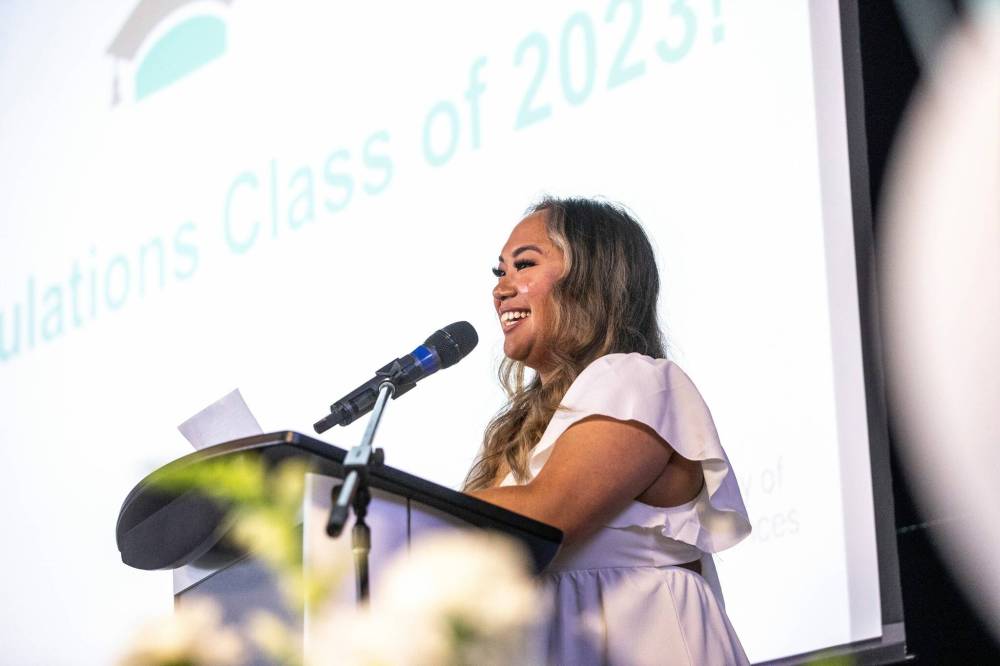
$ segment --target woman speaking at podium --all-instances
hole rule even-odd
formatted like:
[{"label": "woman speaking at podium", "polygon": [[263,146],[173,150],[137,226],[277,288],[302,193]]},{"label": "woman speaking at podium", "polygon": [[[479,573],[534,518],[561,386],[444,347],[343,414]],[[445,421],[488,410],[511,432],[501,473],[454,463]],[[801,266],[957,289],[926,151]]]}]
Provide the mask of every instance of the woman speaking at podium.
[{"label": "woman speaking at podium", "polygon": [[549,664],[742,664],[748,661],[724,610],[711,554],[735,545],[751,530],[733,470],[722,448],[710,412],[689,377],[665,355],[656,313],[659,281],[653,250],[640,225],[621,207],[587,199],[545,199],[515,226],[500,256],[492,298],[503,330],[505,359],[499,373],[510,400],[486,429],[483,448],[466,481],[465,490],[477,497],[561,528],[565,544],[542,578],[554,606],[546,634]]}]

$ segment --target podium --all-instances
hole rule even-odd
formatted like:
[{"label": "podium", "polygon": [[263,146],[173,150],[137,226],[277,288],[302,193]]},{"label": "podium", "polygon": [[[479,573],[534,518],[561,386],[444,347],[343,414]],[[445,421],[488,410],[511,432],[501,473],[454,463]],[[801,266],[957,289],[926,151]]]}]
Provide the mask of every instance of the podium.
[{"label": "podium", "polygon": [[[289,608],[268,568],[250,553],[244,552],[229,539],[232,528],[225,507],[195,489],[173,494],[150,482],[152,474],[139,482],[123,501],[116,528],[117,545],[124,564],[143,570],[173,570],[175,600],[180,603],[189,596],[207,595],[221,605],[226,623],[239,623],[255,610],[267,610],[290,621],[303,616],[303,609]],[[556,556],[563,534],[555,528],[385,465],[372,468],[369,478],[371,500],[366,521],[370,526],[372,539],[369,569],[372,589],[376,591],[384,564],[414,539],[435,530],[488,529],[507,535],[523,545],[537,574]],[[171,465],[193,465],[230,456],[258,456],[268,469],[295,458],[307,465],[302,515],[303,556],[307,559],[334,548],[350,553],[350,530],[333,540],[325,532],[333,485],[344,476],[343,462],[347,451],[297,432],[283,431],[235,440],[198,451],[174,461]],[[343,602],[354,603],[354,580],[349,576],[337,594]],[[253,663],[268,663],[260,654]]]}]

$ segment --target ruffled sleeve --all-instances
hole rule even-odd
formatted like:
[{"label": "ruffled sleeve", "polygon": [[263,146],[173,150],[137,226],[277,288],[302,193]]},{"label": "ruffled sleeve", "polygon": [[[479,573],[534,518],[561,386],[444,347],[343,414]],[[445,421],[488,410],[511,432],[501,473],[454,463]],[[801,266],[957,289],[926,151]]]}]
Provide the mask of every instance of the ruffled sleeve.
[{"label": "ruffled sleeve", "polygon": [[735,545],[750,533],[750,524],[733,470],[723,449],[711,414],[701,395],[688,376],[673,362],[634,353],[607,355],[593,362],[574,381],[532,455],[529,468],[532,476],[538,473],[547,460],[558,437],[570,426],[588,416],[601,415],[624,421],[637,421],[653,429],[681,456],[701,463],[705,484],[699,496],[683,506],[664,508],[633,502],[609,523],[610,527],[632,527],[658,529],[664,536],[693,545],[703,552],[714,553]]}]

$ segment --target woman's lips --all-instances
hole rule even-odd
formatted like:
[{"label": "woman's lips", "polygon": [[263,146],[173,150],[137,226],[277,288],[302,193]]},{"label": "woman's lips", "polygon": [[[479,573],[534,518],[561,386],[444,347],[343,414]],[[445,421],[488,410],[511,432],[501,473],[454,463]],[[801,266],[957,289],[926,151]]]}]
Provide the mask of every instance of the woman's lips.
[{"label": "woman's lips", "polygon": [[521,319],[517,319],[506,323],[501,324],[503,331],[505,335],[521,324],[525,320]]}]

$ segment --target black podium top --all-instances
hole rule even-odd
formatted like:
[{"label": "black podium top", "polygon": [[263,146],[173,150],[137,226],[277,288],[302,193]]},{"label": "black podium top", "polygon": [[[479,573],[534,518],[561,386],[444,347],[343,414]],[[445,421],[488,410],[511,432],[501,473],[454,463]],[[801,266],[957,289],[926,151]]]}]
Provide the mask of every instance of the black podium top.
[{"label": "black podium top", "polygon": [[[226,560],[233,556],[231,547],[224,538],[228,528],[225,522],[226,508],[214,500],[196,491],[171,493],[150,483],[151,474],[141,481],[124,500],[116,527],[117,544],[124,563],[135,568],[148,570],[177,568],[217,553]],[[553,527],[388,466],[383,465],[372,469],[369,480],[372,487],[425,504],[475,526],[502,532],[520,541],[530,552],[536,571],[541,571],[554,557],[562,540],[562,533]],[[342,449],[293,431],[283,431],[239,439],[201,450],[174,461],[170,465],[192,465],[207,460],[237,454],[260,455],[270,467],[290,458],[304,459],[312,472],[339,478],[344,476],[342,465],[346,452]]]}]

